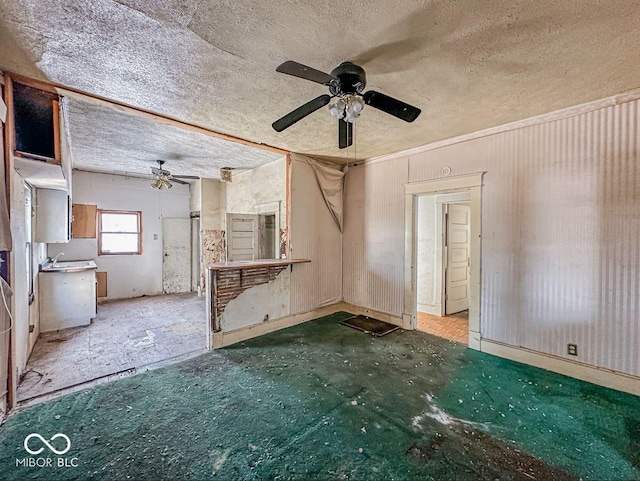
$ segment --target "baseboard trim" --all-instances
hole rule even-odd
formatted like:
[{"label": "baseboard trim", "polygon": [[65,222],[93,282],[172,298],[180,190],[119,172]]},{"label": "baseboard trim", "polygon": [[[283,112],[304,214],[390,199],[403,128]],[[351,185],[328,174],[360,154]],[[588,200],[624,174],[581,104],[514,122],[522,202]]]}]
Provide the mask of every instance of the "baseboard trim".
[{"label": "baseboard trim", "polygon": [[480,339],[480,348],[482,352],[547,370],[616,390],[640,396],[640,377],[620,372],[565,359],[560,357],[509,345],[485,339]]},{"label": "baseboard trim", "polygon": [[227,331],[214,332],[211,337],[212,349],[220,348],[283,329],[290,327],[321,317],[333,314],[337,312],[346,310],[344,303],[340,302],[312,310],[267,321],[262,323]]}]

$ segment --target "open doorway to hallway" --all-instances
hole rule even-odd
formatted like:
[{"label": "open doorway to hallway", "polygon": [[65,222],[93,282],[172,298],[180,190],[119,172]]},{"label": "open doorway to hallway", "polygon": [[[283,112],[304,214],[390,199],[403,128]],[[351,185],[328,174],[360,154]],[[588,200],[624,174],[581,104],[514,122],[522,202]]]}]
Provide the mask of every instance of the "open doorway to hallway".
[{"label": "open doorway to hallway", "polygon": [[470,196],[469,191],[446,194],[419,195],[417,201],[416,278],[416,326],[418,330],[468,345],[471,252],[470,243],[471,219]]}]

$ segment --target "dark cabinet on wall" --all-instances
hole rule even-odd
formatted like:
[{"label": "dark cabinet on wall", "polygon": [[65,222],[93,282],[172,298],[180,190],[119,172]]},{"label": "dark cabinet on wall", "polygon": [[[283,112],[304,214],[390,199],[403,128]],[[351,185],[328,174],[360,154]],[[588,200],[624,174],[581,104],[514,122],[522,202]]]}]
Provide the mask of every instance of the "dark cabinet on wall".
[{"label": "dark cabinet on wall", "polygon": [[59,100],[57,94],[14,82],[13,87],[13,102],[15,139],[14,140],[14,155],[60,164]]}]

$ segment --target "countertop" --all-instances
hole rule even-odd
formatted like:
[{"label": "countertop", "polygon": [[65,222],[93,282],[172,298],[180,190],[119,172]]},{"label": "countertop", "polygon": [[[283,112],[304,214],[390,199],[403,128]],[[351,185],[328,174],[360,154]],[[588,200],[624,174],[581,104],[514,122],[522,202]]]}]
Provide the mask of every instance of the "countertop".
[{"label": "countertop", "polygon": [[88,270],[97,269],[96,261],[90,260],[84,261],[61,261],[54,263],[49,262],[41,266],[41,271],[44,272],[65,272],[63,273],[78,272]]},{"label": "countertop", "polygon": [[252,269],[264,267],[271,267],[286,266],[295,264],[312,262],[308,259],[261,259],[263,260],[241,261],[234,261],[222,263],[211,263],[206,267],[211,270],[215,270],[219,271],[226,270],[237,270]]}]

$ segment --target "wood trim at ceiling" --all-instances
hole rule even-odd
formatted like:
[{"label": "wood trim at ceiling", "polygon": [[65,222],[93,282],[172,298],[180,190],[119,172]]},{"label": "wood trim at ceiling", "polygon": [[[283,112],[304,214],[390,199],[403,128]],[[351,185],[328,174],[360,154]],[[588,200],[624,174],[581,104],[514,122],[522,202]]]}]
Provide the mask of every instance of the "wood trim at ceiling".
[{"label": "wood trim at ceiling", "polygon": [[230,135],[218,132],[165,115],[156,113],[129,105],[125,103],[88,93],[88,92],[54,83],[34,79],[10,72],[4,72],[8,77],[22,84],[58,94],[59,95],[114,109],[137,117],[188,130],[205,135],[249,146],[263,150],[284,155],[288,154],[289,151],[268,145],[251,141]]}]

